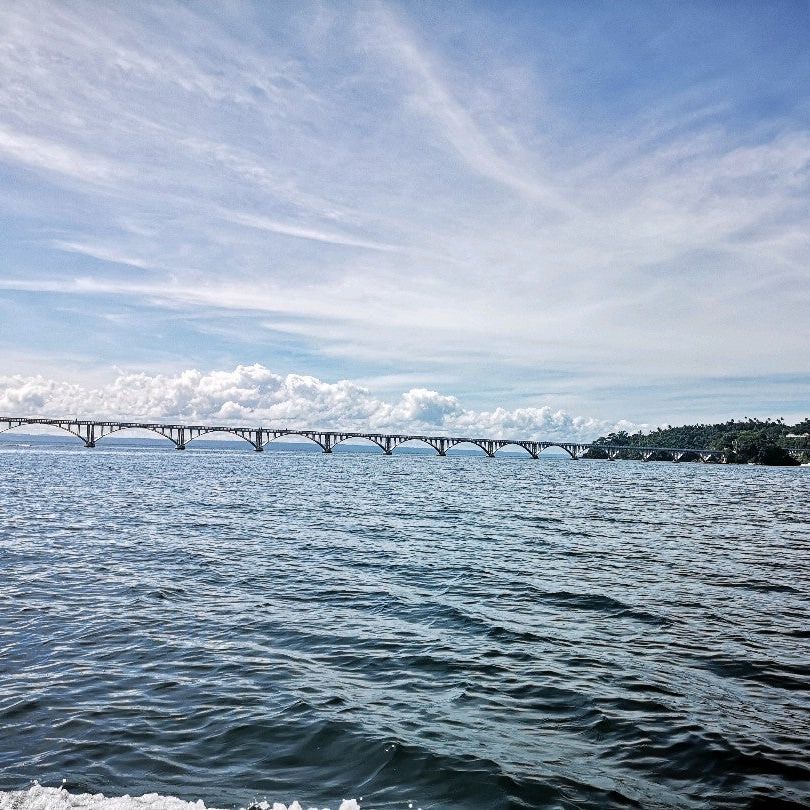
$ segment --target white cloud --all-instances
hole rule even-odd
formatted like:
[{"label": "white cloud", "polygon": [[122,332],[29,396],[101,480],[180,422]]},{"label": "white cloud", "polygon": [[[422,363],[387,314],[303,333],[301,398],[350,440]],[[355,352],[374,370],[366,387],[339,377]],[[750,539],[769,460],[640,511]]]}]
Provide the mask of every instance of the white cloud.
[{"label": "white cloud", "polygon": [[631,427],[628,422],[612,423],[593,418],[576,416],[547,406],[479,411],[467,408],[455,397],[417,387],[390,401],[376,397],[367,389],[347,380],[330,383],[311,376],[292,374],[281,376],[256,363],[226,371],[202,372],[190,369],[173,375],[123,372],[109,383],[92,388],[45,377],[20,375],[0,377],[0,415],[95,418],[118,418],[133,421],[154,420],[297,428],[414,433],[435,432],[440,434],[503,438],[590,440],[613,429]]}]

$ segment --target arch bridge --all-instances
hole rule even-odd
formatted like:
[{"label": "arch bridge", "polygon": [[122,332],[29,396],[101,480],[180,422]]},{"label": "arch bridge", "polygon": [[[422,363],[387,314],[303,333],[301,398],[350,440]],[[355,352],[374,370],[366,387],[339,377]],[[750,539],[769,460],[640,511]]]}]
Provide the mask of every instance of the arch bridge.
[{"label": "arch bridge", "polygon": [[629,457],[645,461],[657,460],[714,462],[724,463],[727,457],[720,451],[702,448],[667,448],[611,445],[599,445],[591,443],[461,437],[363,432],[308,430],[280,428],[192,425],[107,420],[57,419],[34,417],[0,417],[0,432],[22,427],[38,425],[58,428],[80,439],[88,449],[95,447],[97,442],[117,432],[136,429],[150,431],[170,441],[179,450],[185,450],[190,442],[208,434],[227,433],[246,441],[256,451],[262,451],[269,442],[284,437],[301,437],[315,443],[326,453],[332,453],[333,448],[345,441],[353,439],[363,439],[376,445],[387,455],[391,455],[396,448],[408,442],[418,442],[434,449],[439,456],[446,456],[449,450],[460,445],[477,446],[487,457],[494,457],[498,451],[508,447],[514,447],[523,450],[533,459],[537,459],[543,451],[555,447],[561,449],[573,459],[579,459],[595,451],[611,460]]}]

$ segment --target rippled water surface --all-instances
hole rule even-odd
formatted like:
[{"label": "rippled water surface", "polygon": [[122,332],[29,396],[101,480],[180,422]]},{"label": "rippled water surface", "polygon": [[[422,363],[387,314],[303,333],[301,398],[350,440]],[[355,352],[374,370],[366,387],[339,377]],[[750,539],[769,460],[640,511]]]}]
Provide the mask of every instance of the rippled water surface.
[{"label": "rippled water surface", "polygon": [[34,779],[78,792],[159,793],[231,808],[264,798],[337,808],[342,798],[362,798],[362,808],[412,808],[797,807],[810,804],[810,469],[462,456],[335,454],[123,447],[35,446],[0,449],[0,790],[24,789]]}]

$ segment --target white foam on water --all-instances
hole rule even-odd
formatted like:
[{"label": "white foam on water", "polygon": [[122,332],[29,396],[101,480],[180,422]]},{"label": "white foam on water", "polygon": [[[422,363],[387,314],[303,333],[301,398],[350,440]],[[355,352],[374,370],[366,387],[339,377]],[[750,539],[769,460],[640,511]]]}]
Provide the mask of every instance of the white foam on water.
[{"label": "white foam on water", "polygon": [[[188,802],[173,796],[166,796],[154,793],[133,797],[126,795],[119,797],[106,797],[102,794],[73,794],[64,788],[44,787],[36,783],[27,790],[13,791],[0,791],[0,810],[215,810],[215,808],[207,808],[203,801]],[[265,801],[251,806],[263,810],[319,810],[319,808],[302,806],[298,801],[293,801],[289,806],[279,802],[271,804]],[[361,810],[359,803],[352,798],[341,802],[337,810]]]}]

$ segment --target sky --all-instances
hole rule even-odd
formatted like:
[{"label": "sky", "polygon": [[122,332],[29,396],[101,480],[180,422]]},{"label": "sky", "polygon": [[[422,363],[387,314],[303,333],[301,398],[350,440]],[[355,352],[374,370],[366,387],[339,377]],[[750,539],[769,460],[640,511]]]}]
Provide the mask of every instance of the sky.
[{"label": "sky", "polygon": [[0,414],[264,422],[283,419],[304,427],[418,429],[587,440],[613,428],[721,420],[743,416],[806,418],[810,413],[810,3],[803,2],[254,3],[19,2],[0,4]]}]

